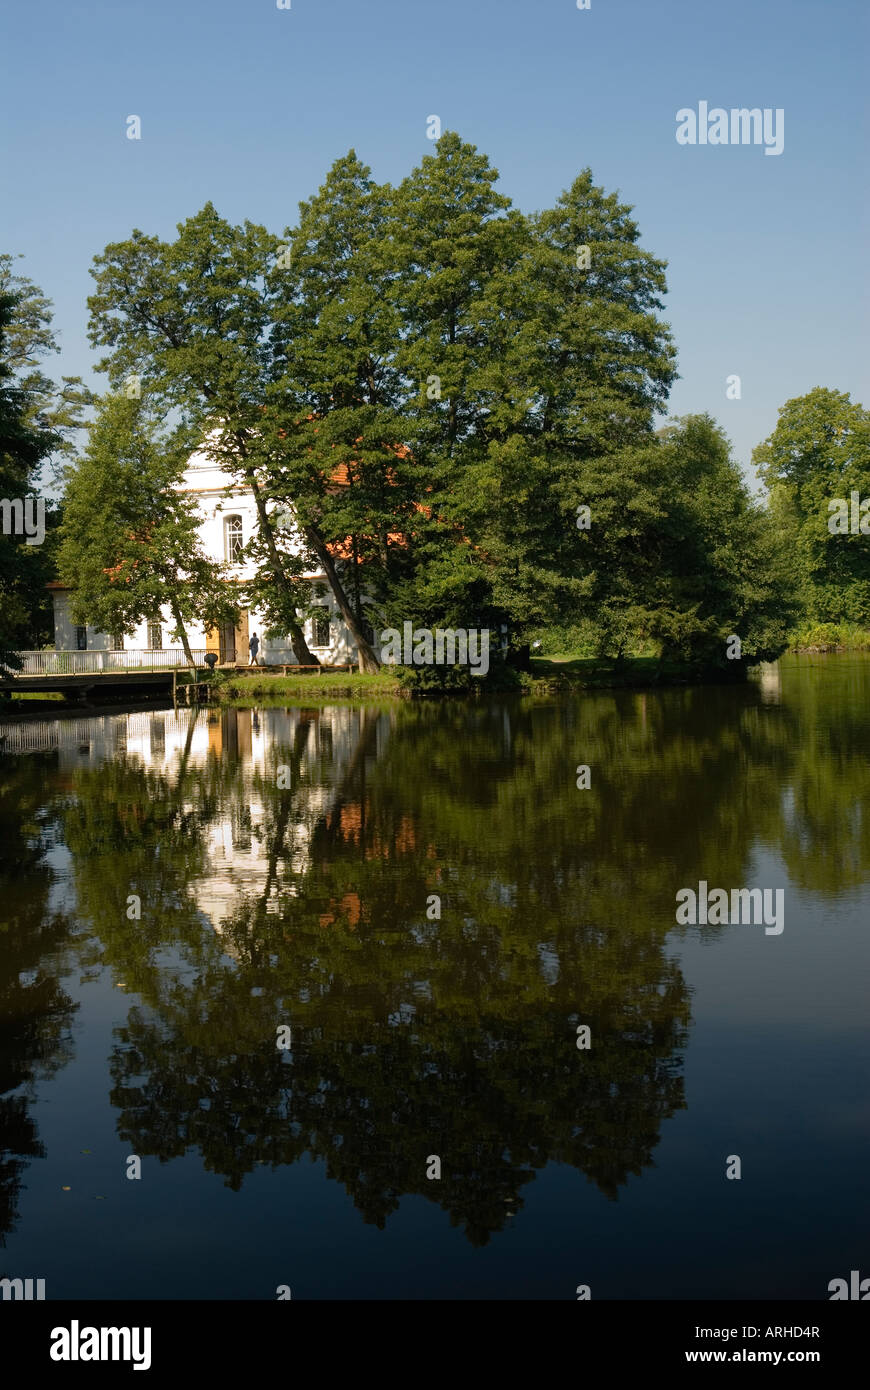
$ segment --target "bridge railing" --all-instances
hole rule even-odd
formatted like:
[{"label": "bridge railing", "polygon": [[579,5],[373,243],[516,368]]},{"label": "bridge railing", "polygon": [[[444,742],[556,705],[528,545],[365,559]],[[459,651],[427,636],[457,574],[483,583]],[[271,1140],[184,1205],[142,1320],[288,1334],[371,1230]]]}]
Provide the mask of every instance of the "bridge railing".
[{"label": "bridge railing", "polygon": [[[16,653],[23,663],[18,671],[9,670],[8,674],[15,676],[42,676],[92,674],[104,672],[146,670],[157,671],[189,666],[189,662],[181,649],[167,649],[106,650],[76,651],[20,651]],[[191,649],[196,665],[204,666],[205,649]]]}]

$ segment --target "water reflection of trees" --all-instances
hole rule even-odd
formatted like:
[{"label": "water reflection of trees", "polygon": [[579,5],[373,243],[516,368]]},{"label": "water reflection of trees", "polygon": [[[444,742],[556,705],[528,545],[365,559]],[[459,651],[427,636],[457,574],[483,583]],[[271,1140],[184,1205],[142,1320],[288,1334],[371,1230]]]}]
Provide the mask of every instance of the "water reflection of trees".
[{"label": "water reflection of trees", "polygon": [[772,810],[763,832],[768,843],[783,856],[792,882],[802,890],[829,896],[862,886],[870,875],[870,721],[866,718],[870,697],[870,662],[859,658],[803,659],[790,670],[788,687],[794,703],[785,707],[777,728],[785,737],[787,749],[777,748],[786,771],[773,795],[767,790]]},{"label": "water reflection of trees", "polygon": [[[614,899],[608,917],[604,869],[591,905],[585,871],[596,856],[594,824],[570,831],[572,805],[549,806],[547,832],[529,853],[522,836],[540,801],[540,759],[573,773],[561,723],[527,717],[519,708],[506,713],[522,756],[504,749],[504,718],[473,731],[486,776],[455,757],[463,711],[451,708],[443,723],[411,709],[394,716],[386,751],[376,759],[378,716],[360,717],[357,744],[324,809],[311,819],[312,781],[302,773],[302,742],[274,748],[274,767],[251,778],[229,757],[168,778],[122,760],[78,774],[67,820],[81,909],[89,915],[104,956],[143,997],[120,1031],[111,1066],[122,1134],[136,1152],[168,1159],[193,1148],[235,1188],[256,1163],[289,1164],[304,1153],[325,1160],[330,1176],[344,1184],[366,1219],[382,1225],[403,1194],[418,1192],[439,1203],[480,1244],[521,1206],[523,1188],[546,1161],[562,1161],[582,1171],[610,1196],[651,1162],[663,1118],[683,1104],[679,1057],[688,1022],[688,1000],[680,973],[662,954],[662,934]],[[263,891],[241,895],[219,938],[201,930],[195,889],[206,873],[203,838],[213,815],[237,818],[244,797],[262,803]],[[288,846],[304,823],[309,854],[304,871],[291,875]],[[295,1044],[291,1060],[275,1049],[276,1025],[291,1022]],[[143,898],[143,923],[127,924],[123,906],[130,891]],[[579,1020],[592,1026],[593,1048],[578,1052],[574,1030]],[[432,891],[442,896],[442,919],[428,921],[424,904]],[[426,1180],[426,1156],[442,1157],[442,1181]],[[291,767],[288,791],[277,788],[277,764]]]},{"label": "water reflection of trees", "polygon": [[0,759],[0,982],[0,1247],[15,1228],[24,1172],[32,1160],[45,1154],[31,1110],[35,1082],[51,1077],[72,1055],[70,1024],[76,1006],[58,982],[70,941],[70,923],[62,914],[50,911],[49,894],[53,875],[46,860],[47,821],[42,788],[56,761],[49,754],[22,760]]},{"label": "water reflection of trees", "polygon": [[[103,955],[142,997],[117,1035],[111,1070],[121,1133],[134,1151],[167,1159],[193,1149],[235,1189],[256,1164],[288,1165],[307,1152],[345,1186],[365,1218],[381,1226],[404,1194],[419,1193],[440,1204],[476,1244],[503,1227],[538,1168],[553,1160],[573,1166],[610,1197],[652,1162],[664,1120],[684,1104],[680,1067],[690,1015],[685,981],[665,952],[676,888],[696,881],[741,885],[759,841],[781,850],[797,883],[823,893],[867,876],[866,772],[845,756],[864,736],[853,701],[844,712],[763,704],[755,688],[618,693],[540,704],[513,702],[354,712],[354,753],[338,768],[310,763],[309,735],[321,716],[314,710],[269,751],[265,769],[245,762],[243,739],[225,738],[223,756],[158,774],[118,762],[78,775],[67,824],[81,903],[99,937]],[[259,879],[240,888],[217,933],[204,927],[201,890],[208,881],[207,832],[219,820],[242,824],[254,799],[263,851]],[[827,856],[834,815],[850,827],[834,881]],[[143,923],[127,923],[122,906],[130,892],[142,893]],[[274,1048],[279,1023],[294,1027],[291,1058]],[[577,791],[574,770],[581,761],[592,768],[591,790]],[[577,1022],[592,1026],[592,1050],[573,1046]],[[443,900],[441,921],[426,918],[426,899],[434,892]],[[426,1180],[426,1156],[442,1157],[442,1181]],[[277,788],[277,765],[290,766],[289,789]]]}]

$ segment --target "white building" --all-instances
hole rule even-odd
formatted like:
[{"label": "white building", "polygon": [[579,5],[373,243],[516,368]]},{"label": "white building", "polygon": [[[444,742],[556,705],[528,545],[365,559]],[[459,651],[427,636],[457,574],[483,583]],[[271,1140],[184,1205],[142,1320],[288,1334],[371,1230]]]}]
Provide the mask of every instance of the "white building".
[{"label": "white building", "polygon": [[[204,449],[191,456],[179,487],[195,497],[200,517],[200,534],[207,557],[224,564],[227,580],[242,583],[253,576],[253,567],[238,558],[259,524],[253,492],[238,489],[233,480]],[[181,642],[172,635],[175,624],[167,608],[140,624],[132,635],[108,634],[74,623],[71,610],[72,590],[67,586],[57,582],[49,584],[54,604],[55,651],[97,650],[181,651]],[[255,632],[259,639],[258,661],[267,664],[299,664],[288,634],[270,639],[264,637],[265,619],[257,609],[244,609],[237,626],[228,624],[209,632],[193,622],[186,629],[191,651],[215,651],[221,664],[248,664],[250,639]],[[317,571],[303,577],[318,584],[318,612],[302,626],[311,652],[325,665],[356,663],[357,646],[339,611],[324,573]]]}]

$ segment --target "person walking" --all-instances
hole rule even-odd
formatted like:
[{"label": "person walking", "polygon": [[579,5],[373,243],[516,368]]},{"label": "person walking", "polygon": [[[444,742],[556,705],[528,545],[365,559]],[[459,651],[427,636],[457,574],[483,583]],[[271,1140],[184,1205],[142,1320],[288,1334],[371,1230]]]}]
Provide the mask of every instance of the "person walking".
[{"label": "person walking", "polygon": [[259,640],[255,631],[249,640],[250,657],[250,661],[249,665],[255,666],[258,664],[257,657],[259,646]]}]

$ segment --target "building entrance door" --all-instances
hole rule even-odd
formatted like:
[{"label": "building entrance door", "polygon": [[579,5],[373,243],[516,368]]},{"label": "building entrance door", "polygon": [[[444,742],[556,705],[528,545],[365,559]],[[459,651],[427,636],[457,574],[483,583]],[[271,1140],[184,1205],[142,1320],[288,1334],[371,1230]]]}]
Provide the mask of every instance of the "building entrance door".
[{"label": "building entrance door", "polygon": [[248,646],[249,638],[249,610],[243,610],[240,616],[239,624],[234,631],[234,639],[236,655],[235,660],[239,663],[247,663],[251,657]]},{"label": "building entrance door", "polygon": [[219,651],[221,664],[234,664],[236,660],[236,651],[235,628],[232,623],[221,623],[219,637]]}]

